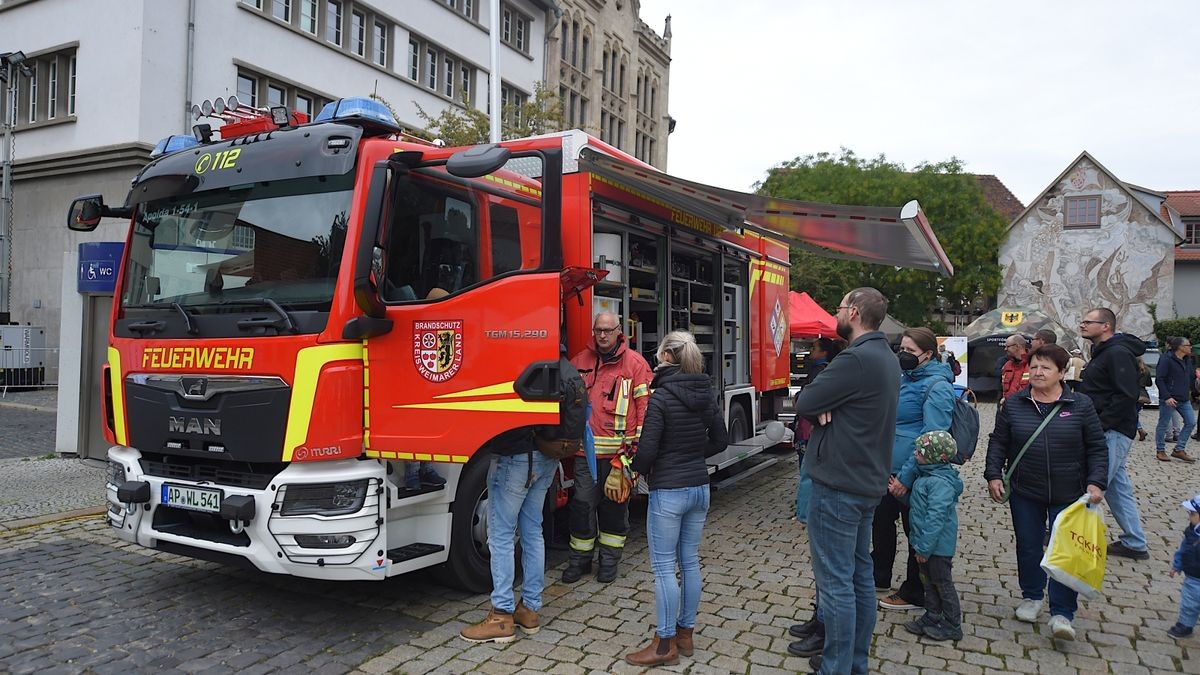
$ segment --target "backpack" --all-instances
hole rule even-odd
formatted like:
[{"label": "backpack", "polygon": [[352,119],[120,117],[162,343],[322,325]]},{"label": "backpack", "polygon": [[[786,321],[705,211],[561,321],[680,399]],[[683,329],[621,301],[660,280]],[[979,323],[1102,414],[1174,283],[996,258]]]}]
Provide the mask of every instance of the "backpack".
[{"label": "backpack", "polygon": [[950,360],[950,365],[953,375],[957,378],[961,374],[962,370],[960,362],[956,358]]},{"label": "backpack", "polygon": [[560,359],[558,370],[559,376],[558,390],[560,399],[560,421],[558,425],[541,426],[534,434],[535,443],[539,451],[553,459],[560,460],[573,456],[583,449],[583,440],[589,413],[589,405],[585,383],[580,373],[565,357]]},{"label": "backpack", "polygon": [[978,441],[980,425],[978,410],[963,398],[958,396],[955,400],[949,432],[955,440],[957,447],[957,453],[951,462],[961,465],[971,458],[975,451]]}]

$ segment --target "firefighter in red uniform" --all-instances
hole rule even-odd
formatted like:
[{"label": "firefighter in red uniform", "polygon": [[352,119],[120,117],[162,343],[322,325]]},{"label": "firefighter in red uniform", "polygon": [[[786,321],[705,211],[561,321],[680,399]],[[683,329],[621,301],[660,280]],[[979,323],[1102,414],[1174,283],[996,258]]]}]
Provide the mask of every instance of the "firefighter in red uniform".
[{"label": "firefighter in red uniform", "polygon": [[621,331],[618,316],[601,311],[593,319],[593,337],[584,350],[570,360],[580,372],[587,386],[591,408],[589,425],[594,435],[598,477],[591,476],[586,458],[581,454],[575,458],[574,470],[575,488],[570,507],[570,559],[562,578],[565,583],[574,583],[591,570],[597,539],[599,544],[599,566],[596,577],[599,582],[608,583],[615,580],[628,529],[628,502],[616,503],[605,496],[603,487],[615,460],[635,452],[647,406],[652,372],[644,357],[630,349]]}]

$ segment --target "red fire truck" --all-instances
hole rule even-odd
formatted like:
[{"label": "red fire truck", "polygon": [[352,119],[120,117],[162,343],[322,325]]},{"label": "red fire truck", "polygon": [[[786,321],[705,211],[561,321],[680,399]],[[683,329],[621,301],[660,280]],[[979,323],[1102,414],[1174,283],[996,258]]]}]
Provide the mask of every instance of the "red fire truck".
[{"label": "red fire truck", "polygon": [[[788,388],[788,242],[832,255],[951,272],[949,263],[915,202],[900,208],[841,207],[793,202],[726,191],[671,177],[578,130],[483,146],[449,149],[405,136],[385,108],[368,99],[343,99],[327,106],[313,122],[282,109],[256,112],[233,104],[210,112],[226,120],[218,142],[207,125],[197,125],[194,137],[172,137],[136,177],[123,207],[107,206],[100,195],[77,198],[67,219],[72,230],[93,230],[103,216],[131,219],[114,305],[104,384],[106,434],[111,443],[107,480],[108,522],[125,540],[183,555],[250,565],[263,571],[334,580],[379,579],[438,564],[446,580],[471,590],[490,589],[486,539],[486,442],[507,429],[556,422],[559,344],[573,354],[586,343],[593,311],[610,310],[620,316],[629,342],[652,361],[658,339],[676,327],[693,331],[722,395],[734,445],[708,462],[724,477],[751,455],[782,440]],[[448,481],[443,487],[407,490],[403,462],[430,462]],[[564,504],[571,477],[564,472],[548,499],[548,508]]]}]

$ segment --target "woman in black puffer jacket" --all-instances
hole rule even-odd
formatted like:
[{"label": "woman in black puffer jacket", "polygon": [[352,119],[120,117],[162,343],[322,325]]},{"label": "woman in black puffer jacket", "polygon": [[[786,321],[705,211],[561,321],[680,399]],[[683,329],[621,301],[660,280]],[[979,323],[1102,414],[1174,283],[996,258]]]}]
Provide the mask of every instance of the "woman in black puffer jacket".
[{"label": "woman in black puffer jacket", "polygon": [[[1009,397],[997,414],[995,430],[990,435],[984,474],[992,500],[1003,502],[1005,470],[1011,469],[1009,506],[1014,530],[1019,583],[1023,598],[1016,610],[1016,618],[1028,622],[1036,622],[1047,586],[1047,576],[1040,566],[1047,523],[1053,524],[1061,511],[1086,493],[1092,503],[1099,503],[1107,486],[1108,452],[1099,418],[1090,397],[1062,385],[1069,354],[1058,345],[1048,344],[1033,350],[1029,360],[1030,384]],[[1057,639],[1074,639],[1075,631],[1071,625],[1077,605],[1077,593],[1053,579],[1049,580],[1050,630]],[[1033,440],[1024,454],[1017,458],[1032,436]],[[1034,437],[1039,426],[1048,419],[1040,434]]]},{"label": "woman in black puffer jacket", "polygon": [[[656,368],[633,469],[646,477],[650,489],[646,529],[655,584],[657,628],[651,643],[641,650],[627,655],[626,662],[644,667],[676,663],[680,653],[690,657],[693,651],[692,637],[701,593],[699,549],[701,535],[709,505],[709,480],[705,458],[708,453],[724,450],[728,442],[726,425],[709,378],[704,372],[703,358],[690,332],[674,331],[663,339],[656,354],[661,364]],[[682,589],[676,579],[677,564],[682,581]]]}]

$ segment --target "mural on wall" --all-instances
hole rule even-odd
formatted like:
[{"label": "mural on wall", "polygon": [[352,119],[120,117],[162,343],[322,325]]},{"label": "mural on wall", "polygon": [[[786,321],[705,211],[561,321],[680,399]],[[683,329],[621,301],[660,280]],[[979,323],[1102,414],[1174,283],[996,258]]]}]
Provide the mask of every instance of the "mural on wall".
[{"label": "mural on wall", "polygon": [[[1013,225],[999,253],[999,263],[1005,271],[998,297],[999,306],[1037,307],[1067,327],[1076,327],[1084,311],[1100,305],[1112,309],[1118,315],[1118,330],[1149,339],[1153,334],[1153,323],[1147,304],[1156,303],[1160,318],[1167,318],[1172,301],[1174,234],[1156,215],[1104,171],[1084,157],[1073,168]],[[1066,198],[1074,196],[1100,196],[1100,228],[1065,228]]]}]

